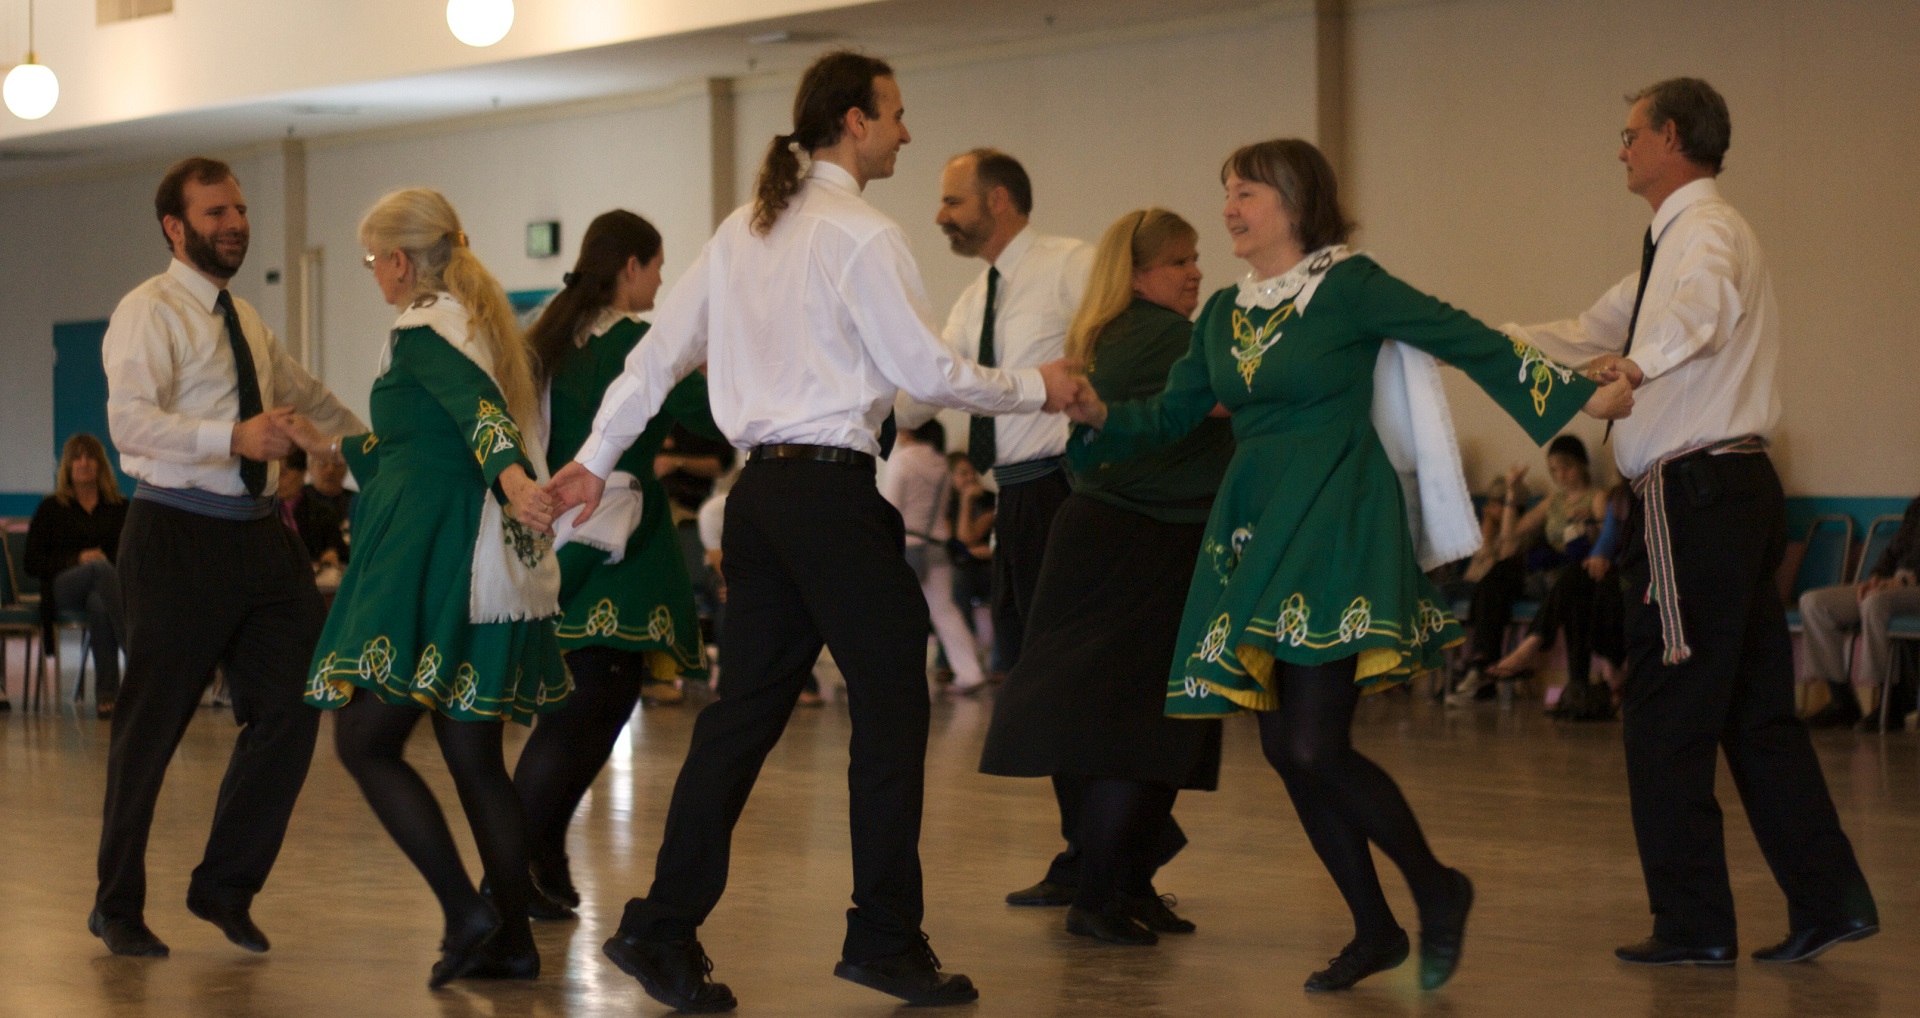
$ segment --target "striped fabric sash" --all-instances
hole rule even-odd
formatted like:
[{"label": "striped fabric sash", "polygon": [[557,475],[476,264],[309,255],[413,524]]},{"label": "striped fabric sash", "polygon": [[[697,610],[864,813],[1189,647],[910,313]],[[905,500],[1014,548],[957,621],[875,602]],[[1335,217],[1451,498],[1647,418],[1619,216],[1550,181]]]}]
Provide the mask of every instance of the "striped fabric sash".
[{"label": "striped fabric sash", "polygon": [[1051,456],[1003,466],[994,466],[991,471],[997,485],[1002,488],[1035,480],[1064,468],[1064,458],[1059,456]]},{"label": "striped fabric sash", "polygon": [[198,489],[170,488],[153,485],[139,481],[133,498],[153,502],[199,515],[229,521],[250,521],[264,518],[276,512],[277,497],[273,495],[255,496],[227,496]]},{"label": "striped fabric sash", "polygon": [[1670,528],[1667,512],[1665,468],[1680,459],[1698,454],[1717,455],[1762,453],[1766,447],[1766,441],[1758,436],[1748,435],[1688,448],[1663,457],[1632,483],[1633,490],[1643,501],[1645,517],[1645,539],[1650,568],[1650,581],[1642,603],[1658,604],[1664,648],[1662,658],[1664,664],[1677,665],[1689,659],[1692,652],[1685,639]]}]

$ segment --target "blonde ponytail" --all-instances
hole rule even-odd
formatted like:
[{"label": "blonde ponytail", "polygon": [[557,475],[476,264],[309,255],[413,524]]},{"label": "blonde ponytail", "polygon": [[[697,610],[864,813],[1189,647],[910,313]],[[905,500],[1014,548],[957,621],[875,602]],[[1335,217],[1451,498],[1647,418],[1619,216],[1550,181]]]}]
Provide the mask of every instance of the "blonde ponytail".
[{"label": "blonde ponytail", "polygon": [[1198,232],[1178,214],[1157,207],[1125,213],[1106,230],[1097,247],[1087,289],[1069,327],[1065,348],[1066,356],[1089,363],[1102,332],[1127,309],[1134,297],[1133,273],[1156,265],[1166,257],[1169,247],[1178,241],[1197,242]]},{"label": "blonde ponytail", "polygon": [[359,241],[372,251],[405,251],[415,268],[413,294],[416,302],[443,291],[450,294],[467,310],[473,339],[491,359],[494,378],[508,404],[508,411],[525,435],[538,434],[539,404],[534,382],[530,353],[503,287],[470,250],[456,212],[443,195],[433,189],[415,188],[393,192],[380,199],[359,223]]}]

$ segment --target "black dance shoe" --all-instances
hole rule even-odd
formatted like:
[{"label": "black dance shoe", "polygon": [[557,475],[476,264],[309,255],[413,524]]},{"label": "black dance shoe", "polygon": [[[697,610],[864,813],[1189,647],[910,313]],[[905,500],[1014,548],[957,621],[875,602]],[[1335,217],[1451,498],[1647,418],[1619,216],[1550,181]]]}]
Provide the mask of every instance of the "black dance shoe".
[{"label": "black dance shoe", "polygon": [[710,980],[713,964],[697,940],[663,941],[642,940],[626,935],[617,935],[604,943],[603,952],[617,967],[640,982],[643,989],[650,997],[683,1013],[699,1014],[732,1011],[737,1005],[737,1000],[726,985]]},{"label": "black dance shoe", "polygon": [[1420,983],[1423,990],[1435,990],[1444,985],[1458,966],[1463,950],[1464,930],[1474,896],[1473,885],[1464,873],[1448,868],[1448,877],[1453,886],[1451,903],[1443,909],[1438,909],[1430,916],[1422,909],[1420,940]]},{"label": "black dance shoe", "polygon": [[[573,909],[544,893],[538,881],[530,881],[527,903],[527,915],[530,920],[539,921],[566,921],[578,919],[578,915]],[[494,900],[489,880],[483,880],[478,890],[490,903]]]},{"label": "black dance shoe", "polygon": [[517,951],[507,951],[489,943],[480,962],[462,978],[476,980],[534,980],[538,978],[541,970],[541,960],[537,949],[531,945]]},{"label": "black dance shoe", "polygon": [[1840,923],[1813,927],[1792,932],[1782,943],[1752,953],[1754,960],[1765,963],[1796,963],[1810,960],[1838,945],[1868,938],[1879,932],[1878,918],[1848,920]]},{"label": "black dance shoe", "polygon": [[962,974],[942,974],[940,963],[927,942],[925,934],[921,934],[921,942],[901,953],[861,963],[843,960],[834,967],[835,976],[899,998],[914,1006],[943,1006],[969,1003],[978,999],[979,994],[968,977]]},{"label": "black dance shoe", "polygon": [[441,958],[432,967],[428,984],[429,988],[438,989],[457,979],[464,978],[486,959],[486,945],[501,927],[502,921],[491,905],[487,904],[460,928],[444,937],[441,946]]},{"label": "black dance shoe", "polygon": [[103,940],[112,954],[119,956],[164,958],[170,954],[168,946],[151,931],[140,918],[124,919],[110,919],[96,909],[89,917],[88,928],[91,933]]},{"label": "black dance shoe", "polygon": [[1715,947],[1694,947],[1669,944],[1655,937],[1649,937],[1639,943],[1618,948],[1614,952],[1617,959],[1628,964],[1651,966],[1669,966],[1690,965],[1706,967],[1725,967],[1734,965],[1737,952],[1733,946]]},{"label": "black dance shoe", "polygon": [[1330,960],[1326,969],[1312,973],[1303,986],[1309,992],[1329,992],[1349,989],[1367,976],[1398,967],[1410,956],[1410,941],[1404,930],[1399,930],[1393,939],[1366,944],[1357,939],[1345,946],[1338,956]]},{"label": "black dance shoe", "polygon": [[1078,889],[1074,886],[1060,884],[1044,879],[1034,885],[1023,889],[1008,893],[1005,897],[1006,904],[1020,906],[1071,906]]},{"label": "black dance shoe", "polygon": [[1197,930],[1196,924],[1173,913],[1172,906],[1177,904],[1177,899],[1172,895],[1124,896],[1120,898],[1120,905],[1128,916],[1151,931],[1167,934],[1190,934]]},{"label": "black dance shoe", "polygon": [[1070,905],[1066,915],[1066,931],[1076,936],[1089,937],[1106,943],[1124,946],[1149,946],[1157,944],[1159,938],[1154,932],[1135,920],[1122,904],[1115,902],[1098,911]]},{"label": "black dance shoe", "polygon": [[553,901],[570,908],[579,908],[581,898],[572,881],[569,864],[563,853],[556,862],[543,863],[536,859],[531,866],[531,876],[535,889]]},{"label": "black dance shoe", "polygon": [[216,926],[230,942],[246,950],[256,953],[263,953],[269,950],[270,944],[267,937],[252,921],[247,907],[188,897],[187,906],[192,914]]}]

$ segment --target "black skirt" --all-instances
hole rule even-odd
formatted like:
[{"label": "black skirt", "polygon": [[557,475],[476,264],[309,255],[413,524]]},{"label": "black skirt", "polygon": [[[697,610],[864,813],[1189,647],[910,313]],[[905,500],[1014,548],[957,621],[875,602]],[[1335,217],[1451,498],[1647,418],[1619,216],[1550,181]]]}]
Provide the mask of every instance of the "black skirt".
[{"label": "black skirt", "polygon": [[1205,525],[1164,523],[1083,495],[1073,495],[1061,508],[1050,534],[1018,665],[999,692],[980,767],[983,773],[1023,778],[1069,774],[1127,778],[1177,788],[1212,790],[1218,786],[1222,724],[1217,720],[1168,718],[1164,713],[1172,654]]}]

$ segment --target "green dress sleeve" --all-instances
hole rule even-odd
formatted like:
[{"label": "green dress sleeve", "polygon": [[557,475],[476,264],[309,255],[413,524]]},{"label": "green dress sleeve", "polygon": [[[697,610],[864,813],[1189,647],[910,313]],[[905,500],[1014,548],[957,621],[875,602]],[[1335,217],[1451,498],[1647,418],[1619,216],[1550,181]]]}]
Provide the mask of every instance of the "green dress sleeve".
[{"label": "green dress sleeve", "polygon": [[378,472],[380,460],[380,440],[374,432],[344,436],[339,439],[339,450],[350,471],[363,490]]},{"label": "green dress sleeve", "polygon": [[480,367],[427,326],[402,330],[396,339],[394,357],[396,363],[404,363],[419,382],[450,417],[476,457],[486,483],[491,487],[508,465],[519,464],[529,477],[536,476],[519,429],[506,410],[506,401],[491,378]]},{"label": "green dress sleeve", "polygon": [[663,412],[698,435],[715,440],[726,440],[711,416],[707,379],[704,373],[695,370],[670,391],[663,405]]},{"label": "green dress sleeve", "polygon": [[1465,313],[1398,280],[1370,260],[1355,257],[1350,264],[1359,275],[1354,312],[1364,334],[1372,338],[1400,340],[1463,371],[1539,444],[1544,445],[1579,412],[1598,386],[1570,368],[1553,361],[1532,345],[1512,338]]},{"label": "green dress sleeve", "polygon": [[1168,370],[1165,388],[1154,398],[1109,403],[1107,423],[1098,431],[1076,424],[1066,447],[1069,463],[1078,472],[1106,463],[1127,459],[1177,441],[1196,428],[1219,401],[1212,386],[1204,338],[1208,333],[1207,325],[1223,298],[1216,294],[1193,329],[1186,353]]}]

